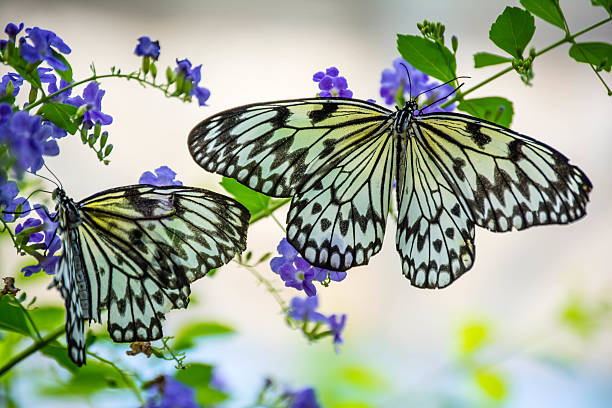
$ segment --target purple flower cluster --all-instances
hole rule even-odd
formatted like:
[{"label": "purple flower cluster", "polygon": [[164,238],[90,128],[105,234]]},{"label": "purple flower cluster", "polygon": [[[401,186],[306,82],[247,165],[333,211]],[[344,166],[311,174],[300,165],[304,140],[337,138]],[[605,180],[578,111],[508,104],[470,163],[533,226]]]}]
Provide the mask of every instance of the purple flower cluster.
[{"label": "purple flower cluster", "polygon": [[134,52],[137,56],[150,57],[156,60],[159,58],[160,52],[160,46],[159,41],[151,41],[150,37],[146,36],[141,36],[138,40],[138,44]]},{"label": "purple flower cluster", "polygon": [[46,273],[50,275],[54,274],[57,265],[61,257],[53,255],[61,248],[61,241],[56,232],[57,228],[57,223],[52,220],[53,214],[49,215],[42,206],[35,206],[35,211],[39,218],[28,218],[22,223],[18,224],[15,230],[16,236],[25,229],[34,227],[44,225],[45,229],[41,232],[36,232],[30,235],[27,243],[40,243],[44,244],[45,252],[45,256],[37,264],[24,267],[22,271],[26,277],[31,276],[32,274],[40,272],[41,268]]},{"label": "purple flower cluster", "polygon": [[428,112],[443,111],[452,111],[456,106],[453,104],[443,108],[438,107],[444,100],[438,101],[437,100],[447,95],[451,94],[454,88],[448,84],[438,87],[439,83],[435,81],[430,81],[429,76],[413,67],[402,58],[397,58],[393,63],[393,69],[386,69],[382,71],[380,94],[387,105],[391,105],[395,104],[398,98],[406,98],[415,97],[421,94],[425,97],[419,100],[420,106],[427,106]]},{"label": "purple flower cluster", "polygon": [[315,296],[316,290],[312,280],[323,282],[328,279],[334,281],[341,282],[346,276],[346,272],[332,271],[310,265],[284,237],[276,248],[281,256],[273,258],[270,263],[271,270],[279,275],[284,282],[286,287],[292,287],[298,290],[304,290],[308,296]]},{"label": "purple flower cluster", "polygon": [[19,74],[15,73],[9,73],[4,75],[0,81],[0,98],[7,96],[7,89],[9,86],[9,82],[11,85],[13,90],[12,91],[11,96],[16,96],[19,92],[20,88],[23,83],[23,78]]},{"label": "purple flower cluster", "polygon": [[[20,46],[21,56],[27,61],[33,64],[39,63],[41,61],[45,61],[53,68],[59,71],[64,71],[69,68],[58,58],[54,55],[54,51],[64,54],[68,54],[72,51],[69,46],[65,44],[61,38],[51,31],[42,29],[38,27],[26,29],[27,36],[22,39]],[[11,26],[12,31],[9,34],[9,41],[14,30]],[[9,32],[8,25],[4,32]],[[20,27],[24,26],[21,23]],[[27,42],[28,39],[31,43]]]},{"label": "purple flower cluster", "polygon": [[316,296],[312,296],[303,299],[299,297],[294,297],[291,302],[289,313],[289,316],[295,320],[300,321],[306,321],[325,324],[329,325],[330,332],[333,336],[333,342],[336,348],[336,352],[338,352],[338,346],[344,342],[341,335],[346,323],[346,313],[340,316],[333,314],[327,317],[317,311],[318,305],[318,300]]},{"label": "purple flower cluster", "polygon": [[316,95],[319,97],[341,97],[350,98],[353,96],[353,92],[349,90],[346,78],[342,76],[339,76],[339,70],[335,67],[331,67],[326,69],[325,73],[321,71],[318,72],[313,75],[313,81],[318,83],[318,86],[321,91]]},{"label": "purple flower cluster", "polygon": [[42,122],[41,116],[30,116],[29,112],[23,111],[12,112],[12,108],[7,104],[0,104],[1,119],[0,122],[0,144],[8,145],[10,153],[15,159],[14,169],[19,173],[28,170],[35,172],[41,168],[44,162],[43,156],[55,156],[59,154],[59,147],[55,139],[65,136],[65,133],[57,132],[57,127],[47,122]]},{"label": "purple flower cluster", "polygon": [[18,26],[13,23],[8,23],[5,28],[5,32],[9,38],[8,40],[0,40],[0,50],[4,50],[7,46],[10,43],[14,45],[16,41],[16,37],[18,33],[22,31],[24,26],[23,22]]},{"label": "purple flower cluster", "polygon": [[17,209],[17,207],[21,205],[21,211],[26,212],[30,211],[30,204],[24,197],[17,197],[19,190],[16,182],[7,180],[6,176],[0,172],[0,210],[3,214],[2,219],[5,221],[12,221],[19,217],[14,214]]},{"label": "purple flower cluster", "polygon": [[167,166],[161,166],[155,170],[155,175],[153,172],[147,171],[142,174],[139,180],[139,184],[149,184],[157,186],[165,186],[172,185],[181,186],[184,184],[180,181],[175,179],[177,174]]},{"label": "purple flower cluster", "polygon": [[101,110],[101,104],[102,98],[105,94],[105,91],[100,89],[98,83],[94,82],[90,82],[83,91],[83,96],[78,96],[71,98],[66,98],[64,102],[77,107],[85,106],[86,109],[83,116],[83,122],[88,122],[93,124],[99,122],[103,125],[109,125],[113,120],[111,116],[103,113]]},{"label": "purple flower cluster", "polygon": [[170,376],[164,376],[150,388],[151,394],[147,400],[145,408],[199,408],[200,406],[195,400],[195,390]]},{"label": "purple flower cluster", "polygon": [[200,106],[205,106],[210,96],[210,91],[206,88],[198,86],[201,79],[201,64],[193,68],[191,62],[187,59],[180,60],[176,59],[177,67],[174,72],[182,78],[183,87],[181,87],[180,92],[186,93],[191,97],[196,97]]}]

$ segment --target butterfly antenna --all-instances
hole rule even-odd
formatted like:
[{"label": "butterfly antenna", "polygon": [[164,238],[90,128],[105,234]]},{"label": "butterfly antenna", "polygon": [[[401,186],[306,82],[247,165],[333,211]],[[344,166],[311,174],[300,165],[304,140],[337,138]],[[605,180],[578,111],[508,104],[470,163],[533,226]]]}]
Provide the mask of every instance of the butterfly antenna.
[{"label": "butterfly antenna", "polygon": [[[443,97],[438,99],[435,101],[420,109],[419,110],[419,114],[424,110],[447,98],[460,89],[464,84],[464,82],[457,87],[453,89],[450,93]],[[432,90],[437,88],[440,86],[432,88]],[[442,84],[439,86],[444,85],[445,84]]]},{"label": "butterfly antenna", "polygon": [[[471,77],[463,76],[459,76],[461,77],[456,77],[446,82],[440,84],[432,88],[426,90],[418,94],[415,98],[417,98],[421,95],[428,92],[432,91],[443,86],[453,82],[457,80],[458,79],[468,79]],[[458,88],[458,87],[455,90],[455,92]]]},{"label": "butterfly antenna", "polygon": [[[61,182],[57,176],[52,172],[46,164],[47,163],[43,163],[44,167],[54,176],[58,183],[54,183],[60,188],[63,189],[63,186]],[[59,186],[58,184],[59,182]]]},{"label": "butterfly antenna", "polygon": [[[37,176],[48,181],[52,183],[58,187],[60,187],[57,183],[57,182],[49,178],[33,172],[29,171],[26,170],[26,172],[31,174],[35,176]],[[39,191],[46,191],[44,190],[36,190]]]},{"label": "butterfly antenna", "polygon": [[412,98],[411,85],[411,81],[409,71],[405,64],[401,63],[401,64],[404,68],[407,74],[409,85],[409,93],[411,100]]}]

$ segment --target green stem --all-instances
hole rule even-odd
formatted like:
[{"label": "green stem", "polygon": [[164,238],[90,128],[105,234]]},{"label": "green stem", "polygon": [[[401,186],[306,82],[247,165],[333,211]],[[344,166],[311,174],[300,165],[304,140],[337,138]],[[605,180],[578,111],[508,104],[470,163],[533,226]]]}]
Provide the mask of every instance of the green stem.
[{"label": "green stem", "polygon": [[245,268],[254,275],[259,282],[265,286],[267,290],[271,293],[284,312],[288,311],[288,306],[278,292],[278,290],[266,279],[253,267],[248,265],[237,262],[241,266]]},{"label": "green stem", "polygon": [[18,302],[18,304],[27,318],[35,332],[36,337],[35,341],[41,341],[42,337],[31,316],[28,310],[23,306],[21,302]]},{"label": "green stem", "polygon": [[65,333],[65,329],[63,325],[60,328],[44,337],[40,340],[35,342],[30,346],[18,354],[7,363],[0,368],[0,377],[10,370],[13,367],[28,357],[46,346],[55,340],[61,335]]},{"label": "green stem", "polygon": [[136,73],[125,74],[115,73],[110,73],[112,74],[94,75],[80,81],[74,82],[67,86],[55,92],[44,97],[32,104],[24,108],[24,110],[30,110],[50,100],[54,97],[61,94],[67,90],[91,81],[96,81],[100,79],[109,78],[124,78],[129,80],[133,79],[144,85],[148,85],[157,89],[159,89],[167,93],[167,90],[163,88],[163,86],[139,77]]},{"label": "green stem", "polygon": [[[609,17],[582,30],[572,35],[569,35],[545,48],[535,54],[537,57],[565,43],[572,42],[575,38],[600,26],[611,21],[612,21],[612,17]],[[513,70],[512,66],[511,66],[502,70],[481,82],[470,88],[461,94],[461,98],[468,94],[469,94],[492,81]],[[456,96],[439,106],[441,107],[445,107],[458,101],[458,97]],[[610,91],[608,87],[606,85],[606,90]]]},{"label": "green stem", "polygon": [[110,366],[117,371],[120,376],[128,387],[132,389],[138,400],[142,404],[144,404],[144,400],[138,388],[132,379],[122,370],[114,363],[111,361],[103,358],[95,353],[89,351],[86,353],[90,356],[95,358],[101,362]]}]

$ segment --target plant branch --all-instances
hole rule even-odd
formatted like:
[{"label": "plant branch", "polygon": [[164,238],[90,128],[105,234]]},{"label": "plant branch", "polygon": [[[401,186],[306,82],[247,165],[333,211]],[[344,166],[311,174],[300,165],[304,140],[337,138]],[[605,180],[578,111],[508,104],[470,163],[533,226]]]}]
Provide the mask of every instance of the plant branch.
[{"label": "plant branch", "polygon": [[65,328],[63,324],[62,326],[49,334],[38,341],[35,341],[32,345],[25,349],[10,360],[10,361],[0,368],[0,377],[10,370],[13,367],[18,364],[23,360],[46,346],[55,340],[61,335],[65,332]]},{"label": "plant branch", "polygon": [[87,351],[87,354],[103,363],[108,365],[114,369],[120,376],[128,387],[132,389],[138,400],[142,404],[144,404],[144,400],[138,388],[132,379],[120,368],[113,362],[102,357],[93,352]]}]

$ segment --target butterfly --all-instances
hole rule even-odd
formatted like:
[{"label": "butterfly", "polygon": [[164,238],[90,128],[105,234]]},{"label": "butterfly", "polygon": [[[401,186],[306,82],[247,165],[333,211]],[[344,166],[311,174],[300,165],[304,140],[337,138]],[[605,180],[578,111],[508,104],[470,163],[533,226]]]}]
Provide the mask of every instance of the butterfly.
[{"label": "butterfly", "polygon": [[190,291],[190,283],[204,276],[209,270],[222,266],[246,248],[246,233],[250,216],[248,210],[235,200],[207,190],[191,187],[138,184],[105,190],[75,203],[62,188],[54,190],[53,197],[57,204],[54,219],[58,224],[58,231],[62,239],[62,254],[51,286],[57,287],[65,301],[66,311],[66,331],[69,357],[79,366],[86,362],[84,320],[102,322],[102,308],[107,309],[107,324],[110,337],[117,342],[150,341],[163,337],[161,321],[170,309],[188,307]]},{"label": "butterfly", "polygon": [[586,175],[555,149],[529,137],[485,120],[458,113],[421,113],[415,100],[409,100],[403,108],[393,111],[366,101],[337,97],[299,99],[247,105],[222,112],[203,120],[189,133],[188,144],[192,157],[204,169],[230,177],[263,194],[278,197],[293,197],[287,217],[287,239],[310,264],[327,269],[343,271],[365,263],[381,249],[394,187],[397,201],[396,249],[400,253],[403,274],[417,287],[441,288],[450,284],[473,266],[475,254],[475,225],[497,232],[520,230],[536,225],[569,223],[585,215],[591,184]]}]

